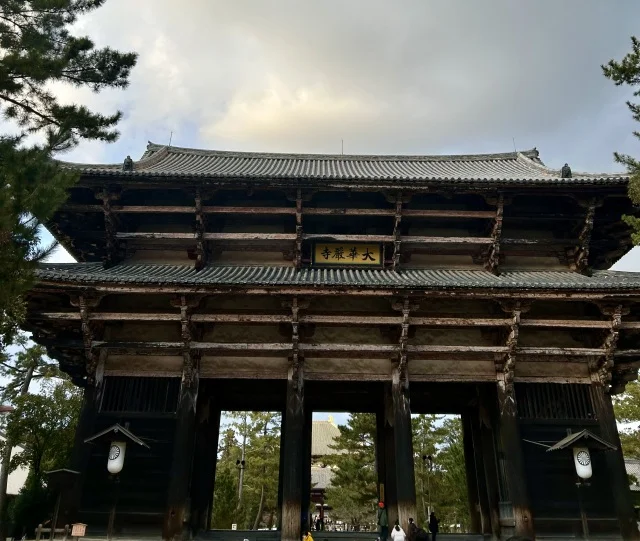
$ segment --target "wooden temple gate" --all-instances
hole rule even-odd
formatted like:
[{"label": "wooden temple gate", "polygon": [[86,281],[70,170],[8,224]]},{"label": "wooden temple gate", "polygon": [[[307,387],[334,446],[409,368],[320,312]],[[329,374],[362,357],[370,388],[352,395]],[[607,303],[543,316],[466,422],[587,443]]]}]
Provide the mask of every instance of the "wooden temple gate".
[{"label": "wooden temple gate", "polygon": [[[441,412],[462,414],[470,512],[474,531],[501,540],[511,535],[580,534],[585,521],[591,532],[638,538],[610,396],[636,377],[640,359],[640,274],[603,271],[631,247],[629,231],[619,218],[634,211],[626,195],[626,176],[573,174],[544,167],[536,152],[472,156],[402,157],[301,156],[230,153],[150,146],[141,160],[118,166],[80,166],[82,179],[49,226],[80,263],[42,265],[28,301],[28,325],[34,336],[86,392],[71,468],[81,473],[63,513],[68,520],[82,519],[95,534],[110,529],[125,536],[150,533],[176,540],[209,529],[221,411],[237,409],[283,411],[280,475],[281,539],[299,540],[310,495],[311,412],[332,410],[376,412],[378,425],[376,459],[381,497],[404,526],[416,510],[411,412]],[[593,455],[593,477],[578,499],[573,458],[569,451],[549,453],[544,448],[585,427],[618,449]],[[108,447],[84,441],[116,423],[149,445],[128,448],[125,465],[117,480],[106,471]]]}]

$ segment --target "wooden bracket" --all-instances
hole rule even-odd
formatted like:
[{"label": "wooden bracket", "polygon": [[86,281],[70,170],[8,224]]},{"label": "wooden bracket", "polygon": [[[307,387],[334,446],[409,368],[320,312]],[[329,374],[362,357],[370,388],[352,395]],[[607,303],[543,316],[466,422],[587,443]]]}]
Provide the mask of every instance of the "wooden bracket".
[{"label": "wooden bracket", "polygon": [[94,324],[90,321],[89,309],[97,307],[102,299],[102,295],[97,295],[92,292],[87,293],[89,294],[70,297],[70,301],[71,305],[78,308],[80,313],[82,338],[84,346],[86,365],[87,383],[92,386],[95,382],[98,359],[93,348],[93,343],[96,329]]},{"label": "wooden bracket", "polygon": [[303,208],[302,190],[298,187],[296,194],[296,236],[294,252],[294,264],[296,269],[300,269],[302,262],[302,251],[303,229],[303,220],[302,216]]},{"label": "wooden bracket", "polygon": [[627,383],[635,381],[638,379],[638,369],[636,365],[631,367],[614,367],[614,370],[612,374],[612,380],[609,392],[612,395],[623,393],[625,390]]},{"label": "wooden bracket", "polygon": [[606,392],[610,392],[612,387],[613,371],[615,363],[615,355],[619,338],[619,333],[622,321],[622,316],[626,315],[630,312],[630,308],[622,304],[613,305],[609,304],[600,304],[599,306],[603,314],[610,316],[610,325],[602,346],[604,352],[603,356],[594,360],[589,363],[589,367],[592,380],[602,386]]},{"label": "wooden bracket", "polygon": [[105,268],[111,267],[122,261],[122,251],[120,246],[120,242],[117,238],[118,224],[118,220],[115,214],[112,210],[112,202],[120,199],[120,193],[114,192],[105,187],[103,190],[95,194],[96,198],[103,200],[103,208],[105,229],[106,251],[106,257],[104,261]]},{"label": "wooden bracket", "polygon": [[583,273],[588,271],[589,252],[595,216],[596,208],[602,205],[602,201],[595,198],[587,200],[579,200],[577,204],[586,209],[583,223],[578,236],[578,244],[571,252],[570,268],[575,271]]},{"label": "wooden bracket", "polygon": [[291,364],[292,374],[292,382],[294,389],[301,390],[301,386],[303,385],[303,379],[302,374],[304,358],[300,349],[299,312],[302,307],[299,303],[297,296],[294,296],[291,301],[290,306],[291,310],[292,346]]},{"label": "wooden bracket", "polygon": [[504,194],[500,192],[495,203],[496,207],[496,212],[491,233],[492,242],[486,252],[484,265],[486,270],[495,274],[499,274],[500,253],[503,221],[504,209]]},{"label": "wooden bracket", "polygon": [[402,303],[402,319],[399,343],[398,365],[397,369],[399,376],[399,382],[404,390],[408,390],[409,383],[408,366],[408,360],[407,349],[409,334],[409,320],[412,306],[411,305],[409,297],[405,297]]},{"label": "wooden bracket", "polygon": [[394,271],[398,269],[401,255],[401,234],[402,206],[403,205],[402,198],[402,192],[397,192],[395,204],[395,213],[393,235],[394,240],[393,243],[392,268]]},{"label": "wooden bracket", "polygon": [[208,258],[208,251],[206,242],[204,238],[206,230],[206,220],[202,206],[202,195],[200,190],[198,189],[195,194],[195,223],[196,245],[196,255],[195,268],[197,272],[206,266]]}]

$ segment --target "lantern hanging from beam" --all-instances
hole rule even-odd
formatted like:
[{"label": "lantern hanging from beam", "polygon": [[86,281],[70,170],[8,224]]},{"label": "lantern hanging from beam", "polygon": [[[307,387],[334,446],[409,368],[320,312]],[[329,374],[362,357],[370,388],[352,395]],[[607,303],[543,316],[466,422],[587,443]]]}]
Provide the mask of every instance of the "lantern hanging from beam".
[{"label": "lantern hanging from beam", "polygon": [[586,480],[592,478],[592,471],[591,456],[588,447],[574,447],[573,449],[574,463],[576,470],[577,475],[582,479]]},{"label": "lantern hanging from beam", "polygon": [[117,475],[122,471],[126,453],[127,443],[132,444],[149,449],[149,446],[141,439],[133,434],[128,428],[128,422],[124,427],[116,424],[86,439],[84,443],[97,443],[101,441],[102,445],[109,444],[107,467],[110,474]]},{"label": "lantern hanging from beam", "polygon": [[112,474],[120,473],[123,467],[126,450],[126,441],[112,441],[109,451],[107,467],[108,471]]}]

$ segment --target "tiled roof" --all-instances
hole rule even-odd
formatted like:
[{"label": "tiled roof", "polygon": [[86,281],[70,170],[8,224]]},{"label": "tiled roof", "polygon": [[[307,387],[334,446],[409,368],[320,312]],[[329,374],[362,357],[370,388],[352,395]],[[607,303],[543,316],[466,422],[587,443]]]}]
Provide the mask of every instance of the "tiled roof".
[{"label": "tiled roof", "polygon": [[635,492],[640,492],[640,460],[634,459],[624,458],[626,474],[629,475],[634,476],[630,485],[631,490]]},{"label": "tiled roof", "polygon": [[101,263],[52,263],[40,265],[36,276],[42,281],[90,284],[96,283],[150,285],[221,286],[289,286],[322,287],[326,286],[370,288],[419,289],[472,288],[542,289],[595,290],[640,290],[640,273],[605,271],[596,272],[590,277],[571,272],[553,271],[522,271],[504,272],[498,276],[482,270],[404,270],[396,272],[390,270],[370,269],[296,269],[292,267],[266,266],[209,266],[197,272],[192,265],[165,265],[124,263],[105,270]]},{"label": "tiled roof", "polygon": [[331,487],[331,481],[334,476],[334,471],[329,467],[311,466],[311,481],[312,489],[320,490],[324,490]]},{"label": "tiled roof", "polygon": [[482,183],[565,184],[624,184],[629,180],[626,175],[574,173],[572,178],[562,180],[560,170],[547,168],[539,159],[537,150],[497,154],[418,156],[286,154],[216,151],[162,146],[150,142],[140,161],[135,162],[131,172],[123,172],[123,164],[77,164],[61,162],[64,166],[80,169],[86,175],[156,178],[167,177],[234,178],[323,180],[399,181],[463,183],[478,182]]},{"label": "tiled roof", "polygon": [[338,427],[329,421],[314,421],[312,425],[312,449],[311,454],[316,457],[337,454],[337,450],[331,448],[330,446],[334,444],[334,440],[340,435],[340,431]]}]

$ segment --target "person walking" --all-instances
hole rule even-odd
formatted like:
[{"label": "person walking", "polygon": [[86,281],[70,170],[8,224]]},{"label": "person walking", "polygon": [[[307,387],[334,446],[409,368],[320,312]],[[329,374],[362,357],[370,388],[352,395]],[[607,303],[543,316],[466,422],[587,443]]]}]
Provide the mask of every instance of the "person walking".
[{"label": "person walking", "polygon": [[418,533],[418,528],[416,524],[415,523],[413,518],[409,518],[409,523],[407,533],[407,537],[408,541],[416,541],[417,531]]},{"label": "person walking", "polygon": [[398,519],[397,521],[396,519],[394,527],[391,532],[391,537],[392,541],[406,541],[406,535],[404,531],[401,527],[400,527]]},{"label": "person walking", "polygon": [[379,505],[378,516],[378,525],[380,529],[380,541],[387,541],[389,532],[388,531],[388,516],[386,508],[384,502],[380,501],[378,505]]},{"label": "person walking", "polygon": [[439,531],[439,519],[437,519],[434,512],[431,512],[429,519],[429,529],[432,535],[432,541],[436,541],[436,536]]}]

